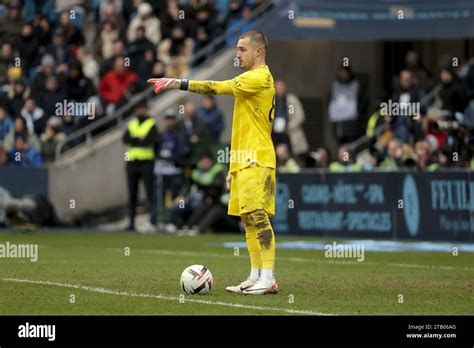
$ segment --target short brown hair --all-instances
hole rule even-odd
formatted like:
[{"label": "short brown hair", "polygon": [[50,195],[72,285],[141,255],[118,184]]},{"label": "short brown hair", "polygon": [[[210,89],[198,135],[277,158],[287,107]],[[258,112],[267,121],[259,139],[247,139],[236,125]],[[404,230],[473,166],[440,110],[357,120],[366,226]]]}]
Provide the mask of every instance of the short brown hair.
[{"label": "short brown hair", "polygon": [[268,47],[268,42],[266,37],[264,33],[260,31],[256,30],[252,30],[242,34],[239,38],[239,39],[243,39],[244,38],[249,37],[251,41],[253,41],[259,44],[266,50]]}]

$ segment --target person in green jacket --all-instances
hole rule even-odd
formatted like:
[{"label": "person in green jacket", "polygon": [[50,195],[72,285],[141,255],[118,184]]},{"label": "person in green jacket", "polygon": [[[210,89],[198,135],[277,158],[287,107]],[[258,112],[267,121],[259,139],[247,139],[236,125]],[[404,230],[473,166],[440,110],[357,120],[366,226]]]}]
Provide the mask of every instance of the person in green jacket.
[{"label": "person in green jacket", "polygon": [[333,162],[329,166],[329,171],[334,173],[349,172],[360,172],[362,169],[362,164],[354,162],[353,158],[352,151],[349,145],[344,144],[339,147],[338,152],[338,160]]},{"label": "person in green jacket", "polygon": [[432,160],[432,153],[430,145],[427,140],[419,140],[415,145],[415,151],[417,158],[417,165],[418,169],[422,170],[431,171],[435,171],[439,168],[439,164],[433,161]]},{"label": "person in green jacket", "polygon": [[380,163],[379,167],[387,170],[396,171],[403,167],[403,157],[402,159],[403,152],[402,143],[398,139],[394,138],[389,141],[387,148],[387,154],[384,160]]},{"label": "person in green jacket", "polygon": [[220,203],[220,199],[225,187],[225,180],[228,170],[226,166],[215,161],[213,157],[209,152],[202,155],[197,164],[197,168],[192,171],[190,183],[184,186],[180,194],[175,200],[175,204],[171,212],[171,222],[165,226],[165,230],[170,233],[176,232],[177,229],[183,228],[183,230],[193,229],[195,232],[199,232],[198,224],[205,213],[215,205]]},{"label": "person in green jacket", "polygon": [[292,157],[291,159],[289,148],[287,144],[281,143],[276,147],[277,167],[277,171],[280,173],[296,173],[300,171],[300,167],[296,161]]}]

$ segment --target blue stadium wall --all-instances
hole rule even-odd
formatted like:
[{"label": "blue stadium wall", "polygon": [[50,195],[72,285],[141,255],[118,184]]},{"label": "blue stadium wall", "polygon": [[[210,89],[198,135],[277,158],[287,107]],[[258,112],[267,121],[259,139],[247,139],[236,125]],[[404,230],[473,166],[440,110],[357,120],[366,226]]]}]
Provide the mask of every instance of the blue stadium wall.
[{"label": "blue stadium wall", "polygon": [[8,190],[13,197],[19,198],[25,195],[40,195],[48,197],[49,186],[48,183],[48,168],[34,168],[12,167],[2,167],[0,170],[0,185]]},{"label": "blue stadium wall", "polygon": [[[282,174],[277,175],[276,216],[271,219],[277,234],[343,237],[355,237],[385,239],[474,241],[474,180],[473,171],[461,171],[437,172],[378,172],[350,173],[337,174],[320,172],[316,173]],[[0,185],[9,190],[14,197],[19,197],[29,194],[48,196],[48,170],[44,168],[21,168],[5,167],[0,169]]]},{"label": "blue stadium wall", "polygon": [[332,174],[328,173],[284,174],[277,175],[277,199],[276,216],[271,219],[276,232],[280,234],[299,234],[338,237],[353,237],[395,239],[468,241],[474,241],[474,184],[472,171],[448,172],[403,172],[377,173],[373,172]]}]

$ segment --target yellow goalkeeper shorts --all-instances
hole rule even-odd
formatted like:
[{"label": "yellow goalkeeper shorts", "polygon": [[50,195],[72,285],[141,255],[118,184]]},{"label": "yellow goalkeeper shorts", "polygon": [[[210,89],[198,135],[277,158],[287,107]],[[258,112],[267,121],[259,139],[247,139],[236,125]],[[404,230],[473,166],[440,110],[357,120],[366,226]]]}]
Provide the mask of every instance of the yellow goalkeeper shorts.
[{"label": "yellow goalkeeper shorts", "polygon": [[230,174],[232,175],[228,210],[228,214],[238,216],[261,209],[265,210],[269,216],[275,216],[275,200],[276,184],[275,169],[273,168],[259,166],[253,163],[252,165]]}]

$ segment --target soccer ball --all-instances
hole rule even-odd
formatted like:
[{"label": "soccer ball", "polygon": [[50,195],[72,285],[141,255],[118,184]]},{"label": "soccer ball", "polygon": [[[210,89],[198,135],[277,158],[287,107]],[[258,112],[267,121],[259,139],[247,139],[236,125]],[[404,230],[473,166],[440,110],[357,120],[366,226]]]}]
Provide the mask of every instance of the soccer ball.
[{"label": "soccer ball", "polygon": [[188,294],[204,294],[210,291],[213,284],[213,278],[212,274],[208,268],[202,265],[193,265],[186,268],[182,273],[180,281],[181,286],[184,292]]}]

